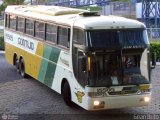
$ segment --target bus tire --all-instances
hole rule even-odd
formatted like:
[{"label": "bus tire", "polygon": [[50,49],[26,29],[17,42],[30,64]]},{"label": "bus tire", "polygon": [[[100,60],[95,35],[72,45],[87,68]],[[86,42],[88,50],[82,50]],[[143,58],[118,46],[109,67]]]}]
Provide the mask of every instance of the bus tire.
[{"label": "bus tire", "polygon": [[18,73],[19,71],[19,61],[17,55],[14,60],[15,66]]},{"label": "bus tire", "polygon": [[64,101],[66,104],[66,105],[71,106],[72,106],[71,96],[71,92],[70,87],[68,82],[65,82],[63,88],[63,92],[62,90],[63,94],[62,92]]},{"label": "bus tire", "polygon": [[21,76],[25,78],[26,77],[25,68],[25,64],[23,59],[24,58],[20,59],[19,66],[19,72]]}]

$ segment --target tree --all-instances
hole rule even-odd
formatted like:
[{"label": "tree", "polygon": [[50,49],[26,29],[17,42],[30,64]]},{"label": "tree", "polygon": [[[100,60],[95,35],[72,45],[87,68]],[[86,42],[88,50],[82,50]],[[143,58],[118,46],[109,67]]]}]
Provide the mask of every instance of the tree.
[{"label": "tree", "polygon": [[36,0],[36,4],[43,4],[47,3],[47,0]]},{"label": "tree", "polygon": [[5,10],[6,6],[5,4],[1,4],[0,7],[0,14],[1,16],[4,10]]},{"label": "tree", "polygon": [[3,4],[0,5],[0,14],[4,11],[7,5],[19,5],[23,4],[25,0],[4,0]]},{"label": "tree", "polygon": [[25,0],[5,0],[4,3],[4,4],[9,5],[19,5],[23,4]]}]

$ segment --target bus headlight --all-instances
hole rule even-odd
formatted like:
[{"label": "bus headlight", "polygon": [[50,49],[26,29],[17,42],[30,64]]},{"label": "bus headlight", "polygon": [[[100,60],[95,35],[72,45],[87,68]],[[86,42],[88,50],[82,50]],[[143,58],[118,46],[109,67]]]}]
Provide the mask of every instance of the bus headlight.
[{"label": "bus headlight", "polygon": [[150,98],[148,97],[144,97],[144,101],[147,102],[151,101],[150,100]]},{"label": "bus headlight", "polygon": [[146,102],[146,103],[150,102],[150,97],[146,96],[142,98],[141,97],[140,102]]},{"label": "bus headlight", "polygon": [[94,101],[93,105],[94,103],[94,106],[96,106],[100,105],[100,101]]},{"label": "bus headlight", "polygon": [[105,104],[105,102],[104,101],[100,101],[96,100],[93,102],[94,108],[95,109],[97,109],[104,108]]}]

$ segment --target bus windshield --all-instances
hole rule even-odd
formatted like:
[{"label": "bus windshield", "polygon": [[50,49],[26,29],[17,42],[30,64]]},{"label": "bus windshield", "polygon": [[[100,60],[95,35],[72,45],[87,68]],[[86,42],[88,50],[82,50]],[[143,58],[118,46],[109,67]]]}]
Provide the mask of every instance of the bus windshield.
[{"label": "bus windshield", "polygon": [[147,84],[150,82],[149,79],[148,63],[143,64],[145,63],[147,58],[148,59],[146,55],[147,51],[147,49],[142,49],[144,50],[127,50],[110,52],[99,52],[92,56],[91,59],[91,69],[89,72],[89,84],[92,86],[101,86],[128,85],[132,85]]},{"label": "bus windshield", "polygon": [[97,48],[113,49],[120,48],[129,48],[127,47],[133,48],[131,47],[141,48],[145,47],[146,41],[144,33],[145,30],[143,29],[131,29],[127,30],[128,29],[124,30],[91,30],[87,32],[88,40],[88,47]]},{"label": "bus windshield", "polygon": [[146,45],[148,44],[148,40],[146,36],[145,31],[144,29],[131,29],[127,30],[93,30],[87,31],[87,42],[88,48],[94,48],[93,53],[94,51],[94,55],[90,55],[91,61],[91,65],[90,65],[92,69],[89,72],[90,77],[89,82],[91,86],[101,86],[122,85],[148,84],[150,82],[149,79],[149,65],[148,58],[149,54],[148,49]]}]

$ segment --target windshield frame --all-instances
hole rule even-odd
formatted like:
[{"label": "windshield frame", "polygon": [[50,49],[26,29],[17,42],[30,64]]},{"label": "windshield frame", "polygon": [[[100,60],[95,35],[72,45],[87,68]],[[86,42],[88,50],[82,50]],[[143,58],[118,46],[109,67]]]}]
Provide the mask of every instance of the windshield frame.
[{"label": "windshield frame", "polygon": [[[91,85],[92,84],[88,84],[88,86],[93,87],[104,87],[119,86],[125,86],[134,85],[149,84],[151,83],[150,76],[150,72],[149,68],[150,70],[149,63],[149,54],[147,60],[148,61],[147,66],[148,71],[147,76],[148,74],[148,80],[147,78],[145,83],[139,83],[135,84],[137,83],[131,84],[124,84],[124,69],[122,63],[123,65],[122,58],[123,54],[124,56],[124,50],[120,49],[122,50],[118,50],[118,52],[117,53],[112,51],[113,52],[108,52],[107,55],[119,54],[120,56],[120,62],[119,60],[120,68],[118,69],[121,69],[122,75],[120,79],[122,80],[122,83],[117,85],[98,85],[95,83],[99,81],[98,80],[96,77],[96,79],[92,79],[90,75],[89,73],[88,76],[89,74],[88,78],[89,76],[88,81],[89,79],[88,83],[90,83],[91,80],[93,80],[92,82],[94,83]],[[143,53],[145,49],[149,50],[147,49],[149,48],[142,49],[142,48],[140,49],[130,49],[130,51],[135,51],[132,53],[134,54],[138,54],[136,53],[141,54],[142,54],[142,51]],[[92,55],[93,58],[91,59],[96,59],[94,60],[98,59],[95,57],[100,54],[95,52],[94,51],[94,55]],[[131,55],[132,55],[131,52],[127,53]],[[105,53],[100,53],[103,54],[107,54]],[[115,50],[113,51],[117,51],[117,50]],[[141,74],[140,74],[138,75],[143,75]],[[127,49],[126,49],[125,50],[129,50]],[[140,70],[140,65],[139,68]],[[89,56],[91,57],[91,55]],[[140,59],[142,59],[141,57]]]}]

